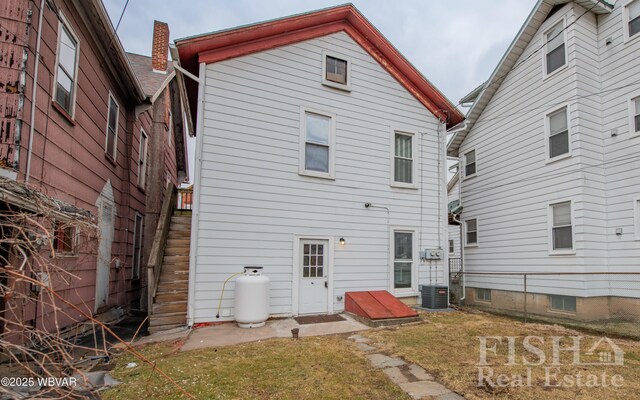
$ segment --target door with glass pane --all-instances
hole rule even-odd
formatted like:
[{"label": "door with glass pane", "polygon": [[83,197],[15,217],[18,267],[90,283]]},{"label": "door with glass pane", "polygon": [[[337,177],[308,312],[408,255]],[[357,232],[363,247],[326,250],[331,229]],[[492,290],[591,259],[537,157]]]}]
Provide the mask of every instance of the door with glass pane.
[{"label": "door with glass pane", "polygon": [[327,281],[328,272],[328,240],[300,240],[300,252],[299,275],[300,279],[299,288],[299,314],[319,314],[328,312],[328,279]]},{"label": "door with glass pane", "polygon": [[394,251],[393,256],[393,288],[395,292],[402,292],[411,291],[413,284],[413,279],[412,275],[413,269],[413,231],[394,231],[394,240],[393,247]]}]

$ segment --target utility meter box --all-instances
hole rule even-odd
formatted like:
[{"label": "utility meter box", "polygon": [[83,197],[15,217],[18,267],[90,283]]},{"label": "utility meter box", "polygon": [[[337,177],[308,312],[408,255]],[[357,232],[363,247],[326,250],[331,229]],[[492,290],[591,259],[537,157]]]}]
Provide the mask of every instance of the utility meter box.
[{"label": "utility meter box", "polygon": [[443,253],[444,252],[440,249],[427,249],[423,251],[422,250],[420,257],[425,260],[437,260],[442,259]]}]

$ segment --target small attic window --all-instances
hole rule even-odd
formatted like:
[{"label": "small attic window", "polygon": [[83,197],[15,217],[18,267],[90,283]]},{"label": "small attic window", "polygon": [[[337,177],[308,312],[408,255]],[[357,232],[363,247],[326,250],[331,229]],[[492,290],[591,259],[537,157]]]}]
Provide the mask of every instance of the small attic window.
[{"label": "small attic window", "polygon": [[351,82],[350,70],[351,62],[349,57],[325,51],[323,52],[322,71],[322,82],[324,85],[344,90],[350,90],[350,80]]}]

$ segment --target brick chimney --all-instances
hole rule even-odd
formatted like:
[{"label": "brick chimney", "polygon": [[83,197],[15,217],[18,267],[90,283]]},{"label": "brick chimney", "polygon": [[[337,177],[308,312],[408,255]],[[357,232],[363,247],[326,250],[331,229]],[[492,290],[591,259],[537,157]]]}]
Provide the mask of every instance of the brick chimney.
[{"label": "brick chimney", "polygon": [[155,20],[154,25],[152,51],[152,69],[156,72],[166,73],[168,60],[167,58],[169,42],[169,28],[167,23]]}]

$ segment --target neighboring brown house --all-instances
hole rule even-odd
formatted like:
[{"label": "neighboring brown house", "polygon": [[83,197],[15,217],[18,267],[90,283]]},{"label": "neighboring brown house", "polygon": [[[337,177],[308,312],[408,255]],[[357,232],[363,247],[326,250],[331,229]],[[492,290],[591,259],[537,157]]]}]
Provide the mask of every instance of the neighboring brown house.
[{"label": "neighboring brown house", "polygon": [[[90,313],[97,314],[119,307],[123,310],[140,308],[146,286],[146,261],[165,187],[169,183],[178,184],[186,178],[186,149],[180,88],[167,61],[169,32],[166,24],[156,23],[153,69],[150,57],[125,54],[101,0],[11,0],[0,4],[0,133],[0,178],[27,186],[64,203],[89,212],[99,227],[100,238],[91,251],[77,245],[77,240],[64,237],[75,234],[71,230],[56,232],[57,243],[72,243],[61,251],[66,255],[54,261],[73,272],[78,278],[63,282],[51,277],[52,286],[69,301]],[[36,327],[69,326],[82,319],[79,315],[56,314],[55,322],[51,310],[37,310],[25,305],[18,317]],[[8,206],[9,197],[1,196],[0,207]],[[6,244],[4,254],[12,254]]]}]

